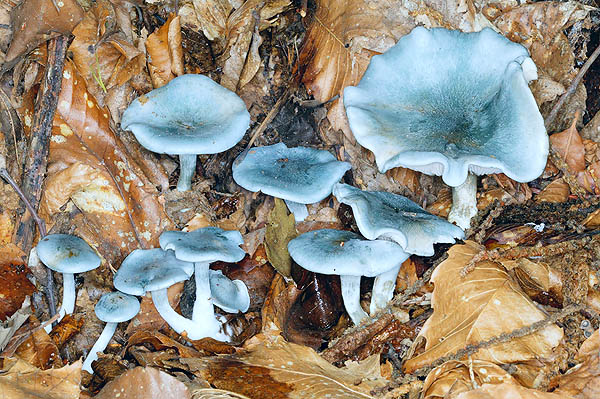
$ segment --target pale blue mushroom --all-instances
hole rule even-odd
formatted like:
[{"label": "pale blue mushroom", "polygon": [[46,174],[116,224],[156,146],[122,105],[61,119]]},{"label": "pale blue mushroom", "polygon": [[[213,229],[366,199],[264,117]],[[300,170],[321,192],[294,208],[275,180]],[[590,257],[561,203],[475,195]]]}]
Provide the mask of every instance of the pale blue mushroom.
[{"label": "pale blue mushroom", "polygon": [[249,126],[250,116],[243,101],[233,92],[221,86],[206,76],[194,74],[187,74],[174,79],[164,86],[156,89],[134,100],[124,113],[121,122],[121,127],[126,130],[131,130],[141,145],[152,152],[178,155],[180,160],[180,175],[177,187],[178,191],[188,191],[191,187],[191,181],[195,171],[197,155],[219,153],[229,149],[241,140]]},{"label": "pale blue mushroom", "polygon": [[549,149],[549,144],[543,120],[528,85],[530,81],[537,78],[536,68],[526,49],[490,29],[474,33],[466,33],[439,28],[429,29],[418,27],[383,54],[372,57],[368,68],[358,85],[344,89],[344,103],[350,126],[357,141],[375,154],[378,167],[383,172],[395,167],[404,167],[434,175],[441,175],[445,183],[453,187],[453,206],[448,219],[466,229],[476,212],[476,175],[502,172],[518,182],[528,182],[538,177],[544,169]]},{"label": "pale blue mushroom", "polygon": [[237,184],[250,191],[256,192],[260,191],[264,193],[284,200],[297,221],[303,221],[308,214],[305,204],[317,203],[330,195],[334,184],[351,168],[350,163],[339,161],[328,151],[304,147],[298,147],[288,148],[283,142],[269,146],[256,147],[244,152],[233,163],[233,177]]},{"label": "pale blue mushroom", "polygon": [[376,277],[372,293],[372,300],[381,303],[387,303],[393,294],[395,283],[395,277],[398,273],[401,265],[410,255],[403,250],[401,246],[391,241],[379,240],[365,240],[356,233],[340,230],[324,229],[305,233],[290,241],[288,245],[289,253],[296,263],[305,269],[316,273],[340,275],[342,295],[346,310],[353,322],[357,324],[367,316],[360,304],[360,284],[361,276],[370,277]]}]

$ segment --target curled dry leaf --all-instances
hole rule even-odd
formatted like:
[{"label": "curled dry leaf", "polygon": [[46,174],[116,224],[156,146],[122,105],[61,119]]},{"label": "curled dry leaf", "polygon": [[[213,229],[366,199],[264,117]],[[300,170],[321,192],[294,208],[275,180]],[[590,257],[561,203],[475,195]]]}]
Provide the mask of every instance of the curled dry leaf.
[{"label": "curled dry leaf", "polygon": [[31,283],[27,277],[31,272],[27,266],[23,261],[15,262],[3,257],[6,255],[0,246],[0,321],[4,321],[11,316],[22,307],[26,297],[32,295],[36,290],[35,286]]},{"label": "curled dry leaf", "polygon": [[[497,263],[489,261],[479,262],[472,272],[463,277],[460,272],[478,252],[483,248],[470,240],[464,245],[455,245],[448,251],[449,257],[436,268],[431,278],[434,285],[431,303],[434,313],[427,321],[420,333],[426,340],[425,352],[405,362],[405,372],[411,372],[432,363],[441,357],[453,354],[469,345],[474,345],[545,319],[544,314],[529,300],[503,267]],[[523,337],[514,338],[507,342],[480,349],[470,358],[498,363],[507,363],[537,359],[549,359],[563,337],[563,330],[553,324],[542,330]]]},{"label": "curled dry leaf", "polygon": [[61,91],[54,123],[50,146],[48,175],[41,203],[42,214],[53,215],[70,199],[81,211],[85,220],[77,224],[76,234],[83,237],[97,248],[100,253],[107,261],[116,264],[134,249],[158,247],[158,235],[171,226],[155,187],[151,184],[110,127],[107,111],[101,109],[86,89],[85,83],[71,62],[66,62]]},{"label": "curled dry leaf", "polygon": [[558,203],[565,202],[568,200],[570,193],[570,189],[568,184],[561,178],[560,178],[553,181],[542,190],[534,199],[538,202],[543,202]]},{"label": "curled dry leaf", "polygon": [[562,394],[539,391],[541,390],[527,388],[513,383],[504,383],[496,385],[486,383],[474,390],[462,393],[458,395],[449,397],[448,399],[575,399]]},{"label": "curled dry leaf", "polygon": [[10,63],[20,56],[32,50],[45,41],[60,34],[68,36],[83,17],[83,10],[76,0],[62,0],[58,4],[51,0],[24,0],[11,11],[11,24],[14,30],[12,40],[9,48],[7,52],[5,62]]},{"label": "curled dry leaf", "polygon": [[19,399],[28,398],[51,399],[78,399],[80,395],[81,368],[82,364],[80,360],[61,368],[51,369],[43,371],[29,364],[25,360],[11,358],[6,360],[3,368],[0,373],[0,392],[2,392],[2,399]]},{"label": "curled dry leaf", "polygon": [[148,36],[145,44],[148,55],[148,67],[154,88],[163,86],[176,77],[184,74],[183,61],[183,53],[180,21],[180,17],[171,14],[165,23],[156,31]]},{"label": "curled dry leaf", "polygon": [[600,348],[600,330],[596,330],[582,345],[575,359],[581,363],[568,370],[566,374],[560,377],[558,381],[559,388],[555,392],[559,394],[572,396],[578,399],[592,399],[600,397],[600,359],[598,355]]},{"label": "curled dry leaf", "polygon": [[576,114],[569,128],[559,133],[556,133],[550,136],[550,142],[553,148],[560,154],[572,171],[576,173],[584,171],[586,166],[585,157],[585,149],[583,141],[576,128],[579,114]]},{"label": "curled dry leaf", "polygon": [[146,367],[138,367],[127,371],[107,384],[95,397],[97,399],[158,399],[167,398],[190,399],[191,395],[186,385],[174,377],[164,372],[154,368]]},{"label": "curled dry leaf", "polygon": [[349,362],[344,368],[337,368],[322,358],[313,350],[304,346],[286,342],[281,336],[272,336],[258,335],[250,340],[245,346],[244,350],[236,354],[205,358],[191,359],[182,359],[182,363],[186,364],[191,371],[207,380],[213,387],[251,397],[265,397],[319,399],[323,398],[340,399],[374,398],[370,391],[385,385],[388,381],[380,376],[379,356],[373,356],[360,363]]}]

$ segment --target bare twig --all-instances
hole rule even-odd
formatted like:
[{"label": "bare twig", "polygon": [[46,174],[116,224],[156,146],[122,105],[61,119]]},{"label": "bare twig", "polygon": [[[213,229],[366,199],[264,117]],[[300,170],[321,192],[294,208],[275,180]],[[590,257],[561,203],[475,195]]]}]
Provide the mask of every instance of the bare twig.
[{"label": "bare twig", "polygon": [[573,80],[567,90],[560,98],[554,106],[545,121],[546,128],[548,128],[553,122],[558,114],[558,113],[566,101],[576,90],[579,84],[588,70],[596,59],[600,54],[600,44],[590,56],[580,70],[577,75]]},{"label": "bare twig", "polygon": [[254,131],[248,144],[246,150],[250,149],[254,143],[257,138],[262,134],[268,125],[275,117],[285,103],[289,97],[291,92],[290,87],[288,87],[277,101],[273,107],[266,116],[264,120],[260,124]]}]

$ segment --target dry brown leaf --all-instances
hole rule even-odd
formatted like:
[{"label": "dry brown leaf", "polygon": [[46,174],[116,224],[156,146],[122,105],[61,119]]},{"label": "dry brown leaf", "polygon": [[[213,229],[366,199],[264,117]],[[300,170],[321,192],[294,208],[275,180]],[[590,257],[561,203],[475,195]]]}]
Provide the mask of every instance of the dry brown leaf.
[{"label": "dry brown leaf", "polygon": [[[132,335],[136,332],[141,331],[160,330],[168,326],[156,309],[150,295],[146,295],[141,298],[140,310],[136,316],[129,323],[126,331],[127,335]],[[174,308],[178,307],[184,283],[180,282],[170,286],[167,290],[167,295],[170,305]]]},{"label": "dry brown leaf", "polygon": [[255,398],[264,397],[315,399],[329,398],[334,399],[342,399],[373,398],[371,391],[384,385],[388,382],[380,376],[379,356],[373,356],[360,363],[349,362],[344,368],[337,368],[323,359],[313,350],[307,347],[286,342],[281,336],[271,336],[259,335],[248,341],[243,351],[237,354],[195,359],[182,359],[182,363],[186,364],[192,372],[199,374],[214,387]]},{"label": "dry brown leaf", "polygon": [[180,17],[172,13],[165,23],[156,31],[148,36],[145,44],[148,55],[148,67],[154,88],[163,86],[176,77],[184,74],[183,63],[183,51],[181,41],[181,34]]},{"label": "dry brown leaf", "polygon": [[424,383],[422,394],[424,399],[439,399],[453,397],[458,394],[472,390],[474,385],[476,386],[484,383],[497,384],[504,382],[516,383],[508,372],[492,362],[477,360],[471,362],[449,361],[433,369],[427,376]]},{"label": "dry brown leaf", "polygon": [[396,167],[389,170],[385,173],[401,186],[405,187],[417,196],[421,194],[422,190],[419,183],[419,179],[420,173],[410,169],[400,167]]},{"label": "dry brown leaf", "polygon": [[447,399],[575,399],[563,394],[545,392],[535,389],[531,389],[509,382],[497,385],[489,384],[483,384],[480,388],[470,391],[462,393],[456,396],[452,396]]},{"label": "dry brown leaf", "polygon": [[578,173],[577,178],[580,185],[584,187],[587,191],[596,195],[600,195],[600,161],[596,161],[587,167],[585,171]]},{"label": "dry brown leaf", "polygon": [[586,167],[585,158],[585,149],[583,141],[576,128],[576,126],[578,119],[578,114],[576,114],[570,127],[562,132],[554,134],[550,136],[550,142],[553,148],[560,154],[572,171],[576,173],[584,171]]},{"label": "dry brown leaf", "polygon": [[[37,368],[44,370],[55,367],[60,367],[62,363],[57,345],[50,337],[43,328],[37,329],[23,341],[19,345],[16,349],[15,353],[17,357],[25,361],[29,364]],[[35,316],[31,314],[29,322],[28,328],[32,329],[39,325],[39,322]]]},{"label": "dry brown leaf", "polygon": [[36,290],[35,286],[31,283],[27,277],[31,272],[23,260],[15,262],[10,259],[11,254],[5,254],[2,247],[0,247],[0,321],[4,321],[22,307],[22,304],[26,297],[32,295]]},{"label": "dry brown leaf", "polygon": [[600,209],[596,209],[596,210],[589,214],[586,219],[582,222],[582,225],[589,229],[593,229],[599,227],[600,225]]},{"label": "dry brown leaf", "polygon": [[598,355],[600,348],[600,330],[596,330],[582,345],[576,357],[581,363],[570,369],[559,380],[559,388],[554,392],[565,396],[570,395],[579,399],[594,399],[600,397],[600,359]]},{"label": "dry brown leaf", "polygon": [[510,202],[513,198],[505,189],[501,188],[493,188],[495,189],[488,190],[480,194],[477,201],[477,208],[480,210],[486,209],[489,206],[495,203],[495,201],[499,201],[500,205]]},{"label": "dry brown leaf", "polygon": [[190,399],[191,395],[187,387],[180,381],[176,378],[164,372],[154,368],[146,367],[138,367],[127,371],[107,384],[95,397],[97,399],[160,399],[167,398]]},{"label": "dry brown leaf", "polygon": [[206,37],[212,41],[222,39],[225,35],[225,31],[228,17],[233,9],[232,1],[227,0],[193,0],[184,2],[179,12],[182,18],[182,23],[191,26],[196,29],[201,29]]},{"label": "dry brown leaf", "polygon": [[27,297],[23,302],[21,308],[14,313],[7,319],[3,321],[0,321],[0,356],[4,356],[2,352],[7,346],[17,330],[22,326],[32,313],[31,304],[29,297]]},{"label": "dry brown leaf", "polygon": [[450,189],[445,189],[440,190],[438,194],[437,200],[428,207],[427,206],[427,211],[435,215],[443,218],[447,218],[451,208],[452,204],[452,194]]},{"label": "dry brown leaf", "polygon": [[45,41],[60,34],[68,36],[83,17],[83,11],[76,0],[62,0],[58,3],[55,3],[51,0],[25,0],[12,10],[11,15],[11,24],[14,30],[11,44],[7,52],[5,62],[9,63],[18,57],[32,50]]},{"label": "dry brown leaf", "polygon": [[570,189],[568,184],[561,178],[560,178],[553,181],[544,188],[535,198],[536,202],[543,202],[558,203],[565,202],[568,200],[570,193]]},{"label": "dry brown leaf", "polygon": [[[160,233],[171,226],[155,187],[151,184],[111,129],[107,112],[100,108],[86,89],[85,82],[77,72],[72,63],[67,62],[63,74],[63,81],[53,128],[50,147],[48,175],[41,203],[42,214],[52,215],[70,198],[82,212],[85,220],[75,224],[77,228],[76,233],[94,246],[106,260],[116,265],[125,256],[135,249],[157,247]],[[72,177],[76,185],[65,184]]]},{"label": "dry brown leaf", "polygon": [[275,206],[269,216],[269,220],[267,225],[265,237],[265,246],[268,259],[272,266],[281,274],[286,277],[290,277],[292,261],[287,248],[288,243],[298,235],[295,225],[295,220],[293,214],[289,214],[284,201],[276,197],[275,202]]},{"label": "dry brown leaf", "polygon": [[[74,39],[69,48],[73,55],[73,60],[79,72],[86,80],[88,91],[94,96],[102,107],[107,103],[107,99],[114,95],[135,76],[142,75],[145,61],[144,56],[128,39],[125,32],[119,31],[114,5],[107,0],[97,0],[86,14],[82,21],[73,31]],[[119,117],[116,112],[113,117]]]},{"label": "dry brown leaf", "polygon": [[0,374],[0,391],[2,394],[2,399],[22,399],[27,398],[50,399],[78,399],[80,394],[81,368],[82,362],[78,361],[70,365],[65,366],[61,368],[53,369],[43,371],[29,364],[23,359],[6,359],[4,368]]},{"label": "dry brown leaf", "polygon": [[[434,284],[431,305],[434,310],[433,315],[428,319],[420,333],[426,340],[425,352],[405,362],[405,372],[411,372],[429,364],[441,357],[452,354],[469,345],[474,345],[545,319],[544,314],[524,294],[520,288],[501,265],[489,261],[479,262],[474,270],[463,277],[460,273],[473,256],[481,251],[482,247],[471,241],[467,241],[465,245],[455,245],[448,251],[449,257],[436,268],[431,278]],[[554,349],[561,341],[564,332],[558,326],[550,325],[541,331],[482,349],[470,357],[474,359],[492,361],[496,363],[509,363],[533,359],[550,359]]]}]

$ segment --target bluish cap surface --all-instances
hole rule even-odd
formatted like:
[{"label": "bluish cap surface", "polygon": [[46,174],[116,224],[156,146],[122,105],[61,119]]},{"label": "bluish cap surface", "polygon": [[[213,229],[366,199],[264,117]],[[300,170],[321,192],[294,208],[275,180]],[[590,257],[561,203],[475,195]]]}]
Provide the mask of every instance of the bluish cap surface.
[{"label": "bluish cap surface", "polygon": [[308,204],[320,201],[330,194],[333,186],[351,167],[350,163],[338,161],[330,152],[304,147],[287,148],[282,142],[274,145],[261,147],[255,147],[241,154],[235,161],[233,165],[233,177],[237,184],[250,191],[256,192],[261,191],[266,194],[279,198],[303,204]]},{"label": "bluish cap surface", "polygon": [[84,240],[76,236],[64,234],[50,234],[41,239],[36,248],[40,260],[49,268],[58,272],[67,273],[80,273],[95,269],[101,265],[101,259],[96,253]]},{"label": "bluish cap surface", "polygon": [[443,219],[429,213],[407,198],[396,194],[385,192],[364,191],[346,184],[335,184],[333,194],[339,201],[352,207],[355,220],[362,235],[370,240],[374,240],[380,237],[387,237],[401,245],[406,252],[422,256],[430,256],[434,254],[433,243],[453,243],[457,237],[463,239],[464,233],[462,229]]},{"label": "bluish cap surface", "polygon": [[248,290],[245,284],[240,280],[233,281],[227,277],[219,270],[209,270],[209,279],[212,299],[215,305],[227,312],[233,313],[240,312],[245,312],[249,309],[250,301]]},{"label": "bluish cap surface", "polygon": [[159,239],[160,246],[165,250],[174,250],[176,258],[189,262],[213,262],[217,261],[232,262],[237,262],[244,258],[245,252],[238,246],[244,243],[241,234],[237,231],[227,231],[217,227],[205,227],[189,232],[169,231],[162,233]]},{"label": "bluish cap surface", "polygon": [[430,174],[441,175],[445,183],[451,186],[458,186],[464,182],[469,172],[480,174],[502,172],[516,181],[527,182],[537,178],[544,169],[549,149],[549,144],[543,120],[520,65],[526,61],[532,66],[527,50],[488,28],[476,33],[466,33],[438,28],[428,30],[418,26],[384,54],[372,57],[367,70],[358,85],[344,89],[344,103],[350,126],[357,141],[375,154],[378,167],[382,172],[400,166]]},{"label": "bluish cap surface", "polygon": [[355,233],[347,231],[328,229],[322,229],[305,233],[290,241],[288,245],[288,249],[291,256],[297,264],[306,269],[317,273],[328,274],[373,277],[391,269],[408,258],[409,256],[400,245],[390,241],[378,240],[365,240]]},{"label": "bluish cap surface", "polygon": [[149,150],[157,153],[178,154],[212,154],[222,152],[232,147],[241,140],[249,126],[250,116],[243,101],[233,92],[221,86],[206,76],[195,74],[187,74],[173,79],[166,85],[156,89],[134,100],[124,113],[121,122],[121,127],[125,130],[131,130],[140,144]]},{"label": "bluish cap surface", "polygon": [[95,312],[98,319],[107,322],[118,323],[130,320],[137,315],[140,309],[140,304],[137,298],[133,296],[120,292],[111,292],[103,295],[95,306]]},{"label": "bluish cap surface", "polygon": [[140,296],[148,292],[170,287],[172,285],[178,282],[186,280],[193,274],[194,267],[193,263],[183,261],[176,258],[173,251],[165,251],[158,248],[145,250],[138,249],[133,251],[125,258],[113,279],[114,287],[120,291],[128,294]]}]

